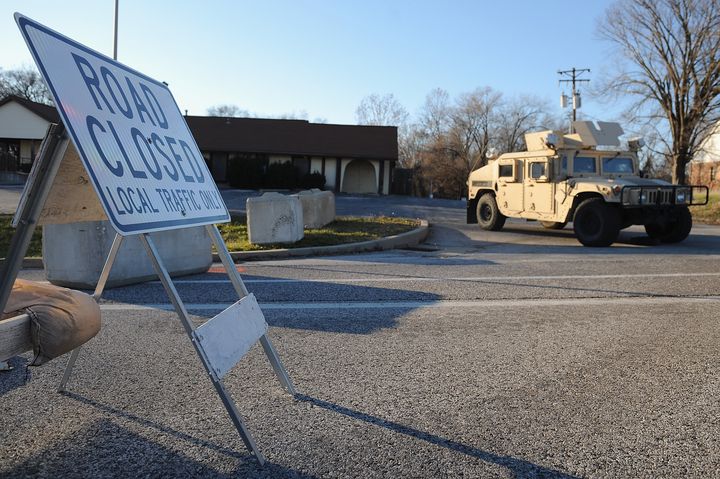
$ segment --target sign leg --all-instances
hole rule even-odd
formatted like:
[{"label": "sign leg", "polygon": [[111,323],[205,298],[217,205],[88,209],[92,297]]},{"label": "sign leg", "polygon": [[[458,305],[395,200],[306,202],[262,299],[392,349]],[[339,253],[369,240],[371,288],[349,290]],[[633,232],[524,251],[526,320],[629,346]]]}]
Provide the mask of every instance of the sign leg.
[{"label": "sign leg", "polygon": [[[120,234],[116,234],[107,257],[94,292],[92,296],[95,301],[99,301],[108,279],[112,267],[115,261],[118,252],[122,243],[123,238]],[[58,388],[58,392],[64,392],[66,389],[66,385],[70,377],[81,348],[79,347],[72,351],[72,352],[65,369],[62,379]]]},{"label": "sign leg", "polygon": [[[219,231],[215,225],[207,225],[206,229],[217,251],[223,265],[239,297],[242,298],[248,295],[248,291],[238,272]],[[267,335],[263,335],[260,340],[264,350],[283,388],[290,394],[296,396],[297,392],[292,382],[275,349]]]},{"label": "sign leg", "polygon": [[254,439],[245,426],[234,402],[225,388],[221,379],[217,377],[198,342],[193,340],[193,332],[194,328],[187,311],[173,283],[167,270],[162,263],[160,256],[152,240],[146,232],[139,236],[154,267],[157,274],[167,293],[184,328],[217,392],[241,437],[246,447],[256,458],[261,465],[265,464],[265,459],[255,443]]},{"label": "sign leg", "polygon": [[4,309],[18,273],[21,268],[23,259],[31,240],[32,235],[36,226],[69,142],[64,126],[60,124],[54,124],[49,127],[41,145],[39,153],[23,191],[20,204],[13,220],[16,230],[13,235],[7,257],[3,263],[0,272],[0,312]]}]

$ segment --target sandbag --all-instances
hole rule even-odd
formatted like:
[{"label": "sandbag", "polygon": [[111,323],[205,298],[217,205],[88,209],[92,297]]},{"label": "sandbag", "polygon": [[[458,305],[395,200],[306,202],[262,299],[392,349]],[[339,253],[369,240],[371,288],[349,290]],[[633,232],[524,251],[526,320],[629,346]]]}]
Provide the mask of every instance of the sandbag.
[{"label": "sandbag", "polygon": [[52,285],[17,279],[14,284],[9,299],[2,312],[3,318],[25,313],[29,315],[31,322],[31,340],[35,357],[30,365],[38,366],[78,347],[96,335],[100,329],[100,309],[95,300],[86,293]]}]

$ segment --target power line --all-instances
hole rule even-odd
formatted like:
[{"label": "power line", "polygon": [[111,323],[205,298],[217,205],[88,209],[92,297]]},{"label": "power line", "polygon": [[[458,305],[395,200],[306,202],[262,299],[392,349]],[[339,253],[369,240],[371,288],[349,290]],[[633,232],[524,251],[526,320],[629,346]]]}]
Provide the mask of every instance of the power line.
[{"label": "power line", "polygon": [[[561,77],[558,83],[571,83],[572,87],[572,122],[577,121],[577,115],[576,111],[581,105],[580,97],[577,91],[577,84],[590,81],[590,79],[584,78],[579,78],[585,73],[590,73],[590,69],[578,69],[574,67],[569,70],[558,70],[558,73]],[[564,109],[566,105],[567,98],[563,93],[561,97],[561,105]],[[574,133],[574,128],[571,123],[570,133]]]}]

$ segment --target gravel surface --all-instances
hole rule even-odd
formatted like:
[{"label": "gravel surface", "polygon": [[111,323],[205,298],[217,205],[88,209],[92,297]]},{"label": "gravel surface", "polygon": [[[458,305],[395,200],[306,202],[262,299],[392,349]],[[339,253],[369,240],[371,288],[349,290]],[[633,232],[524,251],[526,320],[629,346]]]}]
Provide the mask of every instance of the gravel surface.
[{"label": "gravel surface", "polygon": [[[503,232],[489,233],[465,224],[462,203],[420,199],[338,197],[339,211],[427,217],[434,225],[424,249],[343,256],[243,263],[238,268],[264,309],[270,337],[300,394],[295,399],[283,391],[261,348],[256,345],[224,379],[268,464],[261,468],[245,449],[182,328],[158,282],[108,290],[102,300],[103,326],[98,336],[84,346],[66,394],[55,393],[66,361],[62,358],[28,370],[29,354],[12,359],[13,371],[0,374],[0,478],[148,477],[353,478],[431,478],[720,477],[720,359],[720,227],[696,226],[687,241],[672,246],[650,244],[640,228],[627,229],[612,248],[582,248],[570,230],[546,231],[531,223],[509,221]],[[199,325],[237,299],[216,264],[208,274],[177,278],[177,289]],[[22,278],[44,280],[42,270],[25,270]],[[242,203],[242,194],[229,193],[233,202]]]},{"label": "gravel surface", "polygon": [[[83,349],[67,394],[55,394],[65,360],[25,372],[28,355],[13,360],[16,370],[0,375],[0,396],[5,406],[0,424],[0,477],[380,477],[706,477],[720,474],[720,418],[717,346],[720,342],[719,251],[704,255],[659,256],[590,254],[581,265],[543,256],[401,252],[243,264],[243,275],[265,309],[271,337],[301,396],[293,398],[283,392],[261,348],[256,346],[226,378],[226,385],[269,464],[260,468],[244,448],[173,313],[132,309],[131,305],[168,303],[158,283],[114,289],[105,296],[102,332]],[[178,288],[186,304],[231,303],[231,291],[217,272],[178,279]],[[421,302],[417,307],[393,308],[390,301]],[[336,304],[326,309],[301,307],[308,302]],[[351,306],[358,301],[376,303],[376,308]],[[214,313],[198,310],[198,324]],[[444,278],[494,277],[490,280]]]}]

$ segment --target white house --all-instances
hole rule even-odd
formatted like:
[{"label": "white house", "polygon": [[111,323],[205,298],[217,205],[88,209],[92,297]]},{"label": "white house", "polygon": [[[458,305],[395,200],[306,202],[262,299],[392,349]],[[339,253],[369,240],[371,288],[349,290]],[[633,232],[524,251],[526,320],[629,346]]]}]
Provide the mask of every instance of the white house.
[{"label": "white house", "polygon": [[22,182],[24,175],[28,173],[39,148],[40,143],[44,136],[50,123],[59,121],[57,110],[53,107],[23,99],[15,96],[10,96],[0,101],[0,182]]}]

